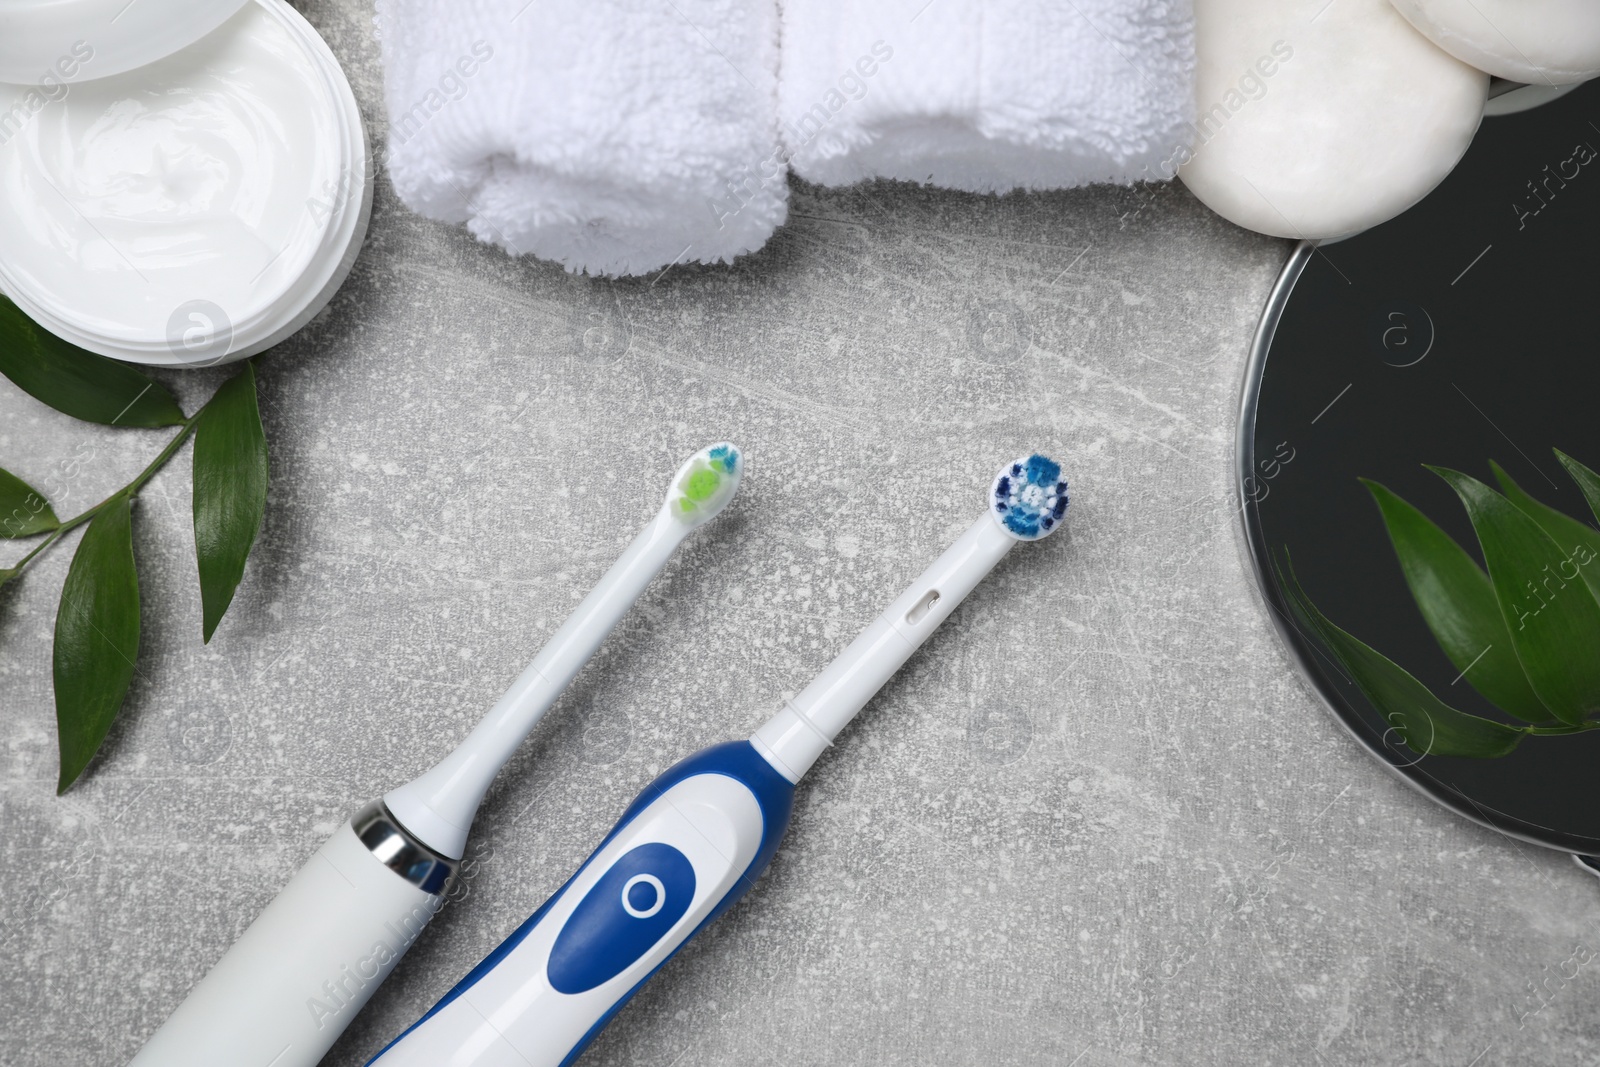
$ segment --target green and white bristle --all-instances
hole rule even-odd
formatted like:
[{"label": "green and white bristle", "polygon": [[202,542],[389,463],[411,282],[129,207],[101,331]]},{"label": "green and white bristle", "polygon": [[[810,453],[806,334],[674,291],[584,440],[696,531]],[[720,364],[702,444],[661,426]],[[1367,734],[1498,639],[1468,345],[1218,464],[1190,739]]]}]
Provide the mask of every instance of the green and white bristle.
[{"label": "green and white bristle", "polygon": [[718,515],[734,496],[741,479],[743,467],[742,455],[733,444],[722,442],[701,450],[684,463],[675,476],[665,504],[670,515],[691,526],[696,526]]}]

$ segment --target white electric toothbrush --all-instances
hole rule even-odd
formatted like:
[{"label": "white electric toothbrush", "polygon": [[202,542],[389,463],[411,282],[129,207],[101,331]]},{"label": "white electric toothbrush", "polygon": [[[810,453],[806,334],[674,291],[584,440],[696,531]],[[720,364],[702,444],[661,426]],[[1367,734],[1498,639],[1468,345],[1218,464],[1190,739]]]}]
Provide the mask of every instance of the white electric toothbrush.
[{"label": "white electric toothbrush", "polygon": [[131,1067],[314,1067],[436,912],[464,850],[468,830],[482,797],[500,768],[592,655],[686,537],[725,508],[742,478],[742,457],[731,444],[718,444],[695,454],[679,469],[659,511],[469,736],[431,771],[362,808],[324,844],[141,1049]]},{"label": "white electric toothbrush", "polygon": [[1007,465],[995,480],[988,510],[811,683],[747,740],[707,748],[675,765],[645,788],[593,854],[559,890],[416,1023],[369,1063],[370,1067],[567,1067],[646,980],[696,933],[746,892],[771,860],[789,819],[795,785],[837,734],[1019,540],[1036,540],[1058,527],[1069,502],[1058,464],[1036,454]]}]

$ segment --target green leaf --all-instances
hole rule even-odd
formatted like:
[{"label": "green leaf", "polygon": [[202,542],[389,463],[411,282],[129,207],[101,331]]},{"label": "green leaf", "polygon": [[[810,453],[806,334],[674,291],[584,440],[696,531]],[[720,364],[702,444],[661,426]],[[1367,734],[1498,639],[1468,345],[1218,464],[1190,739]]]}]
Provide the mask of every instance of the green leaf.
[{"label": "green leaf", "polygon": [[1592,595],[1600,599],[1600,565],[1592,565],[1600,555],[1600,532],[1554,508],[1540,502],[1527,493],[1496,463],[1491,461],[1491,467],[1506,497],[1539,525],[1564,551],[1569,563],[1563,563],[1562,572],[1569,574],[1576,571],[1588,586]]},{"label": "green leaf", "polygon": [[98,750],[120,708],[135,670],[140,632],[138,580],[132,550],[130,501],[120,494],[105,505],[90,522],[70,565],[57,614],[54,647],[54,682],[61,762],[58,793],[64,792],[78,778]]},{"label": "green leaf", "polygon": [[1547,721],[1552,715],[1530,687],[1503,619],[1492,582],[1467,552],[1418,509],[1376,481],[1361,479],[1377,502],[1413,598],[1443,651],[1471,685],[1492,703],[1516,717],[1531,722]]},{"label": "green leaf", "polygon": [[1508,500],[1483,483],[1467,475],[1444,468],[1430,467],[1453,487],[1467,508],[1481,547],[1507,629],[1531,687],[1558,720],[1574,726],[1600,707],[1600,607],[1576,572],[1563,575],[1562,563],[1571,571],[1575,563],[1539,525]]},{"label": "green leaf", "polygon": [[1598,520],[1600,520],[1600,474],[1555,448],[1554,453],[1573,479],[1578,485]]},{"label": "green leaf", "polygon": [[1410,673],[1324,617],[1301,587],[1290,565],[1280,571],[1280,581],[1293,608],[1316,632],[1350,674],[1355,683],[1408,747],[1421,754],[1487,758],[1501,757],[1514,749],[1525,735],[1524,730],[1464,712],[1444,704]]},{"label": "green leaf", "polygon": [[58,528],[60,523],[47,500],[24,481],[7,471],[0,469],[0,537],[12,539],[31,536]]},{"label": "green leaf", "polygon": [[233,598],[265,511],[268,479],[268,451],[258,407],[253,365],[247,361],[242,372],[221,386],[197,419],[193,472],[193,522],[203,610],[203,640],[209,642]]},{"label": "green leaf", "polygon": [[167,389],[128,365],[75,347],[34,323],[12,302],[0,296],[0,371],[22,390],[56,410],[82,420],[109,425],[147,427],[175,425],[185,421],[181,410]]}]

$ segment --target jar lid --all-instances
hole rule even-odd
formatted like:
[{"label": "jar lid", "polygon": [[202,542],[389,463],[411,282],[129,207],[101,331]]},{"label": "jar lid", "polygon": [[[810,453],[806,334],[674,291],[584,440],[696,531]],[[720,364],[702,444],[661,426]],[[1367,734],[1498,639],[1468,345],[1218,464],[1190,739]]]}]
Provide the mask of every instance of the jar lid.
[{"label": "jar lid", "polygon": [[243,6],[246,0],[56,0],[47,4],[22,0],[0,0],[0,82],[47,86],[115,75],[162,59],[209,34]]}]

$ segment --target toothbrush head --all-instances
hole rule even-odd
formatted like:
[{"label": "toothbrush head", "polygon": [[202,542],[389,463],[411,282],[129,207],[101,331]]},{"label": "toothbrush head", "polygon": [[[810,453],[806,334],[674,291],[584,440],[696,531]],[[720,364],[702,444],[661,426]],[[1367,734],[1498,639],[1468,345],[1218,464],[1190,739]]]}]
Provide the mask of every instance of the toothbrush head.
[{"label": "toothbrush head", "polygon": [[664,505],[672,516],[691,528],[697,527],[719,514],[734,496],[742,477],[743,465],[742,455],[734,445],[724,442],[705,448],[688,459],[679,469],[674,477]]},{"label": "toothbrush head", "polygon": [[995,479],[991,494],[991,512],[1001,527],[1018,540],[1031,541],[1043,538],[1060,526],[1069,503],[1068,486],[1057,463],[1045,456],[1037,453],[1018,459],[1002,468]]}]

